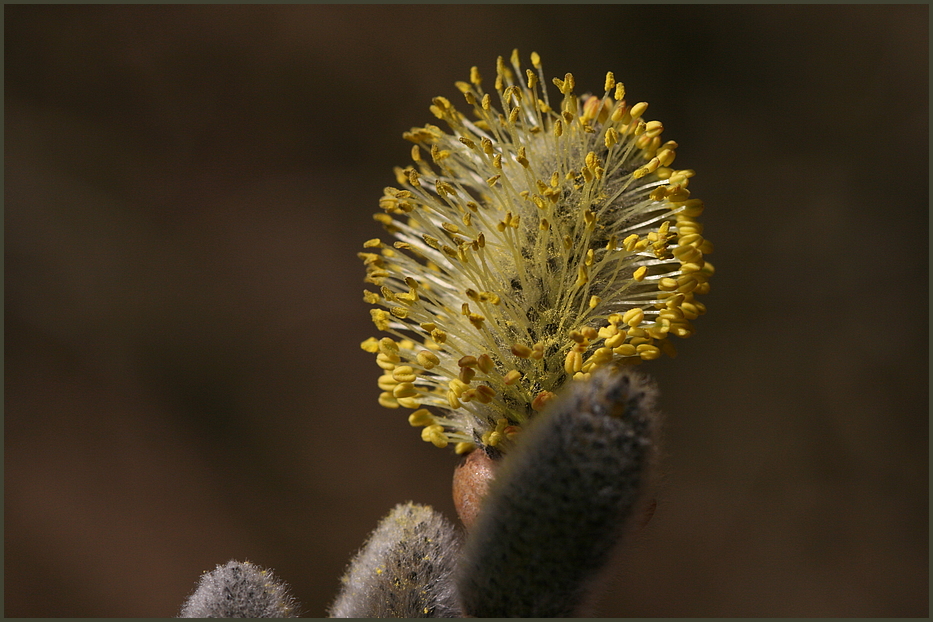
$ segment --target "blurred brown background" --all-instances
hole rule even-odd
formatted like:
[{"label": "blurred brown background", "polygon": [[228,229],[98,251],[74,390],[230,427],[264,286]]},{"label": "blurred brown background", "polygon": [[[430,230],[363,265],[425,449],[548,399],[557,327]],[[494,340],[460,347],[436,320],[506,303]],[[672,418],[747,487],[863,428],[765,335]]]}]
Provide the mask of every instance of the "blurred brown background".
[{"label": "blurred brown background", "polygon": [[644,365],[660,382],[667,422],[664,482],[654,520],[619,557],[597,603],[603,616],[928,616],[928,6],[737,7],[536,6],[14,6],[6,5],[5,603],[7,616],[173,616],[203,571],[234,557],[271,567],[292,585],[308,616],[324,616],[347,560],[393,503],[428,502],[453,518],[449,481],[456,458],[423,442],[400,413],[376,405],[378,367],[357,344],[375,332],[361,298],[363,269],[355,254],[382,229],[370,219],[393,166],[409,162],[403,130],[435,121],[427,107],[435,94],[461,101],[454,85],[475,65],[492,76],[497,55],[541,53],[549,77],[573,71],[580,91],[600,89],[608,69],[666,125],[665,137],[679,141],[678,164],[699,171],[690,189],[709,206],[703,217],[718,269],[696,337],[678,343],[680,357]]}]

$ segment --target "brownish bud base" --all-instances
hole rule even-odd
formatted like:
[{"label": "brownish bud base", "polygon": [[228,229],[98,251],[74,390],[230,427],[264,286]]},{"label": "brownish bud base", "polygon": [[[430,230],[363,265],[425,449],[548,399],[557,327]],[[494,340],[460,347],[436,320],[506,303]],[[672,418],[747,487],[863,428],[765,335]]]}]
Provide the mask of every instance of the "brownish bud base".
[{"label": "brownish bud base", "polygon": [[482,449],[477,449],[468,454],[461,463],[456,467],[453,478],[453,498],[456,510],[464,526],[468,529],[473,525],[480,510],[482,501],[487,493],[490,482],[494,476],[499,462],[489,458]]}]

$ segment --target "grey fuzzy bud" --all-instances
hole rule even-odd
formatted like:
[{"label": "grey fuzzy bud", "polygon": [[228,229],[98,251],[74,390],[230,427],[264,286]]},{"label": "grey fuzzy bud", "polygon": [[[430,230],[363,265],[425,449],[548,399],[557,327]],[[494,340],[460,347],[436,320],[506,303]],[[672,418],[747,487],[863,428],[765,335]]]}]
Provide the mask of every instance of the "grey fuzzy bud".
[{"label": "grey fuzzy bud", "polygon": [[553,400],[521,437],[518,445],[503,463],[466,542],[457,581],[464,611],[474,617],[559,617],[572,615],[585,597],[585,587],[607,561],[639,497],[651,453],[655,392],[652,384],[628,369],[596,373],[587,381],[572,381],[560,398]]},{"label": "grey fuzzy bud", "polygon": [[430,507],[408,503],[398,505],[381,521],[357,556],[353,559],[342,581],[343,585],[330,611],[330,617],[383,618],[460,617],[460,610],[455,597],[452,576],[460,544],[458,533],[450,522]]},{"label": "grey fuzzy bud", "polygon": [[298,617],[297,611],[298,603],[288,594],[288,586],[275,578],[272,573],[249,562],[231,561],[224,565],[218,565],[215,570],[203,574],[195,591],[187,600],[180,613],[179,618],[281,618]]}]

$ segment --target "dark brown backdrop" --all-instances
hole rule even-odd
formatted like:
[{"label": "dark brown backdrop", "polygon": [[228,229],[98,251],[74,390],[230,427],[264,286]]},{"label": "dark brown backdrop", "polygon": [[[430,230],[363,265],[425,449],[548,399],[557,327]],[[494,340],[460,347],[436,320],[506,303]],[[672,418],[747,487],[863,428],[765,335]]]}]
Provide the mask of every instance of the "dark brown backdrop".
[{"label": "dark brown backdrop", "polygon": [[363,270],[354,254],[381,230],[370,218],[394,165],[407,163],[409,147],[400,132],[434,120],[426,108],[435,94],[459,101],[454,85],[475,64],[491,76],[497,54],[541,52],[549,76],[573,71],[582,90],[599,87],[609,69],[681,145],[677,163],[699,171],[691,187],[708,205],[704,219],[718,271],[695,337],[681,344],[679,358],[645,365],[660,381],[668,420],[664,487],[650,527],[621,554],[598,602],[605,616],[926,616],[928,612],[928,7],[328,6],[79,7],[6,5],[5,603],[7,616],[173,616],[203,570],[234,557],[270,566],[291,583],[310,617],[324,614],[349,556],[394,503],[409,500],[431,504],[453,517],[449,489],[454,457],[421,441],[399,413],[376,405],[378,369],[357,344],[374,332],[361,296]]}]

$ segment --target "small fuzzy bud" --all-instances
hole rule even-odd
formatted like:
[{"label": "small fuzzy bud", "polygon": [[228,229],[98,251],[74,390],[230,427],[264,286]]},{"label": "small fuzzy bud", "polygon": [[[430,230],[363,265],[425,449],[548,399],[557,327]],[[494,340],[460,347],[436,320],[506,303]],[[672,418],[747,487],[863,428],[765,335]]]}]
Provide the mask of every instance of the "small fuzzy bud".
[{"label": "small fuzzy bud", "polygon": [[231,561],[224,565],[218,565],[214,570],[203,574],[196,589],[181,609],[179,618],[298,618],[298,603],[289,595],[287,584],[276,579],[272,573],[249,562]]},{"label": "small fuzzy bud", "polygon": [[378,618],[460,617],[461,611],[456,599],[452,577],[456,557],[460,545],[458,533],[449,521],[430,507],[409,503],[398,505],[381,521],[361,550],[352,561],[342,580],[342,588],[330,611],[330,618]]}]

